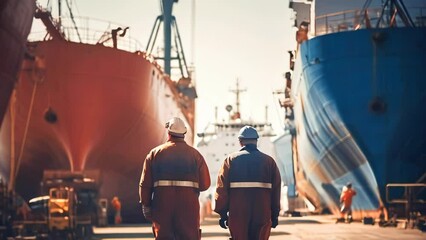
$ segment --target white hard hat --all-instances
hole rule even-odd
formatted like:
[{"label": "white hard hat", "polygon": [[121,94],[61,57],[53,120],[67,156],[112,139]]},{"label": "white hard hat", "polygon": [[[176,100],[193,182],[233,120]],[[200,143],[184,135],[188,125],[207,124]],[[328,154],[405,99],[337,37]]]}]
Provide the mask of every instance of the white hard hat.
[{"label": "white hard hat", "polygon": [[175,117],[171,119],[166,123],[166,127],[168,130],[169,134],[179,137],[184,137],[184,135],[187,131],[184,121],[177,117]]}]

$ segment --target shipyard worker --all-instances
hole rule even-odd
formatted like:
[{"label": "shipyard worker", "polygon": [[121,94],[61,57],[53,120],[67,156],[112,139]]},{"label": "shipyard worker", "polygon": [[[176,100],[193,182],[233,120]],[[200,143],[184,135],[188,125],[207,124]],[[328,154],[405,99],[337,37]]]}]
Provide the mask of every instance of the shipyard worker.
[{"label": "shipyard worker", "polygon": [[114,224],[121,224],[122,220],[121,215],[121,203],[118,197],[116,196],[114,196],[111,201],[111,204],[114,211]]},{"label": "shipyard worker", "polygon": [[345,214],[347,214],[347,221],[350,222],[352,221],[352,208],[351,210],[352,200],[355,195],[356,195],[356,191],[352,188],[352,183],[349,182],[343,187],[342,192],[340,197],[340,201],[342,205],[341,208],[340,212],[341,214],[340,219],[337,220],[337,222],[343,222],[345,219]]},{"label": "shipyard worker", "polygon": [[309,23],[304,21],[300,24],[300,25],[297,32],[296,33],[296,40],[298,44],[300,44],[307,40],[308,40],[308,29]]},{"label": "shipyard worker", "polygon": [[141,176],[139,188],[140,201],[142,204],[142,210],[145,218],[152,221],[155,239],[179,239],[192,240],[201,239],[200,220],[200,207],[198,198],[200,191],[206,191],[210,186],[210,177],[207,165],[202,155],[194,148],[188,145],[184,140],[184,136],[187,130],[183,121],[179,118],[175,117],[166,123],[166,128],[168,132],[168,139],[165,143],[158,146],[151,150],[146,157]]},{"label": "shipyard worker", "polygon": [[252,126],[244,126],[240,131],[238,136],[240,144],[242,148],[237,152],[231,153],[225,160],[219,173],[217,180],[217,185],[215,197],[216,202],[214,211],[220,215],[219,225],[226,230],[228,226],[233,240],[260,240],[269,239],[271,228],[275,228],[278,224],[278,219],[280,208],[281,177],[276,163],[272,157],[262,152],[257,149],[257,140],[259,137],[257,132]]}]

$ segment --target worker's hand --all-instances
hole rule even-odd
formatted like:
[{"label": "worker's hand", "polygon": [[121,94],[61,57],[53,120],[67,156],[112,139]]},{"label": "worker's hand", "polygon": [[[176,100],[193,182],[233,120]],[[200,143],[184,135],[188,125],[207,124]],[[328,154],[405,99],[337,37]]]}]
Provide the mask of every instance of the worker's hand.
[{"label": "worker's hand", "polygon": [[226,229],[227,229],[228,225],[228,216],[226,215],[222,215],[219,221],[219,224],[221,228]]},{"label": "worker's hand", "polygon": [[150,207],[144,206],[142,204],[142,210],[143,214],[146,219],[151,221],[152,220],[151,209]]},{"label": "worker's hand", "polygon": [[272,220],[272,225],[271,226],[272,228],[276,228],[278,225],[278,218],[274,218],[270,219]]}]

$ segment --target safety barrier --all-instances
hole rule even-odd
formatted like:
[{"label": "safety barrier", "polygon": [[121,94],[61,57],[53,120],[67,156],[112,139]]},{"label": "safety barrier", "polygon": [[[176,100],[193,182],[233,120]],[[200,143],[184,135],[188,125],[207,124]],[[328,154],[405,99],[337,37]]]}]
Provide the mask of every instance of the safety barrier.
[{"label": "safety barrier", "polygon": [[[363,12],[359,9],[355,10],[350,10],[344,11],[323,15],[316,17],[315,22],[315,35],[317,36],[326,34],[330,33],[354,30],[358,29],[367,28],[369,24],[372,26],[376,27],[380,18],[380,15],[382,11],[382,8],[370,8]],[[409,8],[407,9],[410,15],[414,22],[414,25],[418,27],[422,27],[426,26],[426,8],[418,7],[414,8]],[[380,28],[389,27],[385,22],[377,26]],[[403,25],[400,19],[398,17],[397,21],[396,26],[401,26]],[[388,12],[391,10],[387,9],[385,10]],[[368,23],[367,25],[366,20]]]},{"label": "safety barrier", "polygon": [[405,212],[405,216],[409,223],[411,219],[415,218],[414,213],[419,211],[426,206],[426,193],[425,189],[426,187],[426,183],[392,183],[386,185],[386,202],[389,204],[400,204],[404,205]]}]

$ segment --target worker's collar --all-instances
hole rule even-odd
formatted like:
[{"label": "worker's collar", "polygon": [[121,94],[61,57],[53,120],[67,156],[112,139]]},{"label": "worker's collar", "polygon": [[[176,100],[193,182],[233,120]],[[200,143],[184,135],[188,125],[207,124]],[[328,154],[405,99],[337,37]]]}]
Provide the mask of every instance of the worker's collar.
[{"label": "worker's collar", "polygon": [[255,144],[247,144],[241,148],[241,151],[245,150],[250,151],[258,150],[257,147],[257,145]]},{"label": "worker's collar", "polygon": [[170,135],[169,139],[168,140],[168,141],[173,142],[184,142],[185,141],[184,138],[178,137],[177,137]]}]

